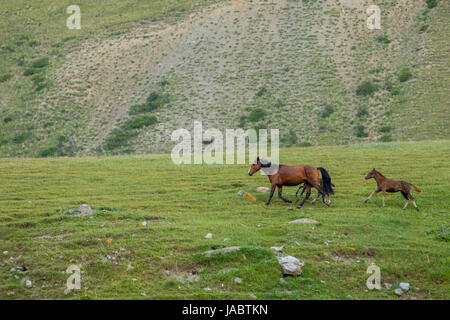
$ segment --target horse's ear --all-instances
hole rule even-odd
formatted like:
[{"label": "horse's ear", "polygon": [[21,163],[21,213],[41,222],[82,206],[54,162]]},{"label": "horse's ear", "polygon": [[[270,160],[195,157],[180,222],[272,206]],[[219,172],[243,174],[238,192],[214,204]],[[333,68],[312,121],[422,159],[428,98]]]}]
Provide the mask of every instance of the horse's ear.
[{"label": "horse's ear", "polygon": [[260,162],[260,159],[258,155],[257,160],[257,162]]},{"label": "horse's ear", "polygon": [[375,168],[372,168],[372,171],[376,171]]}]

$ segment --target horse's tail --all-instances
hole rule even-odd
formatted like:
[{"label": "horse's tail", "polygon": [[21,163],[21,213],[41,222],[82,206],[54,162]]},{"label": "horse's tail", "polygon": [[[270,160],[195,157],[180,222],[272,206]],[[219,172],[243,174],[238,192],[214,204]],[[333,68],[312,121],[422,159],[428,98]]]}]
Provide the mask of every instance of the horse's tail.
[{"label": "horse's tail", "polygon": [[411,185],[415,191],[420,193],[423,191],[421,190],[414,185],[412,183]]},{"label": "horse's tail", "polygon": [[331,178],[328,173],[324,168],[320,167],[317,169],[321,172],[322,176],[323,184],[322,188],[324,192],[326,195],[333,194],[334,194],[334,191],[332,187],[333,185],[331,182]]}]

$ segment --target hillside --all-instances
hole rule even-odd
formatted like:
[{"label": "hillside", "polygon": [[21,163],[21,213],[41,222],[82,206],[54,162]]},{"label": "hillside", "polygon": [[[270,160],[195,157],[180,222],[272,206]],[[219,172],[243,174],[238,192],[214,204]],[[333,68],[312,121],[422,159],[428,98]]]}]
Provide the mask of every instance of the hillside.
[{"label": "hillside", "polygon": [[[377,141],[449,139],[449,59],[448,50],[450,6],[449,1],[440,1],[430,9],[424,1],[408,0],[397,1],[313,0],[145,1],[141,0],[111,1],[109,7],[94,1],[79,1],[82,12],[82,30],[68,30],[65,26],[66,12],[63,3],[48,0],[36,2],[6,0],[0,4],[1,49],[0,56],[0,157],[64,156],[127,153],[167,152],[171,148],[170,133],[177,128],[192,128],[193,120],[202,120],[205,128],[280,128],[283,146],[346,144]],[[371,3],[381,7],[381,30],[368,30],[366,9]]]},{"label": "hillside", "polygon": [[[256,192],[256,187],[269,185],[267,177],[259,175],[247,176],[248,165],[205,165],[175,166],[168,155],[126,155],[111,157],[28,159],[5,159],[0,162],[0,230],[1,246],[0,277],[0,299],[248,299],[251,294],[263,299],[449,299],[450,270],[448,261],[450,180],[449,169],[450,146],[448,141],[426,141],[422,142],[399,142],[282,149],[281,162],[288,165],[301,164],[322,165],[329,171],[336,190],[329,208],[318,202],[314,204],[307,203],[301,210],[294,208],[275,197],[269,207],[263,206],[269,194]],[[362,201],[376,188],[374,180],[364,181],[364,176],[374,166],[388,177],[410,181],[424,191],[420,194],[412,192],[421,211],[414,210],[411,204],[405,211],[401,210],[404,202],[400,194],[387,194],[385,208],[381,208],[381,195],[374,196],[367,204]],[[305,261],[301,277],[283,277],[271,246],[284,246],[283,252]],[[63,272],[72,264],[81,265],[81,290],[63,295],[68,275]],[[366,290],[367,268],[372,262],[381,268],[381,290]],[[205,258],[203,251],[241,245],[241,251]],[[95,211],[92,217],[76,217],[68,210],[88,203]],[[399,297],[394,294],[399,282],[410,282],[411,290]],[[298,218],[316,219],[320,225],[287,223]],[[256,203],[237,194],[240,189],[256,196]],[[296,188],[287,186],[283,191],[286,198],[293,199]],[[26,288],[23,282],[27,279],[32,282],[33,288]],[[26,267],[26,272],[18,271],[17,267]],[[205,239],[207,233],[212,233],[212,238]]]}]

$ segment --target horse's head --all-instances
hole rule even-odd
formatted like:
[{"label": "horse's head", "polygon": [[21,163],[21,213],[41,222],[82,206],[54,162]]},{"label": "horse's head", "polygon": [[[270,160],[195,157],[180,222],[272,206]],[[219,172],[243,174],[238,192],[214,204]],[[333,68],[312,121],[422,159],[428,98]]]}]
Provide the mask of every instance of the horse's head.
[{"label": "horse's head", "polygon": [[376,171],[374,167],[366,176],[365,179],[367,180],[375,177],[375,176]]},{"label": "horse's head", "polygon": [[261,169],[262,164],[259,157],[257,157],[256,161],[252,164],[248,172],[249,176],[252,176],[253,174]]}]

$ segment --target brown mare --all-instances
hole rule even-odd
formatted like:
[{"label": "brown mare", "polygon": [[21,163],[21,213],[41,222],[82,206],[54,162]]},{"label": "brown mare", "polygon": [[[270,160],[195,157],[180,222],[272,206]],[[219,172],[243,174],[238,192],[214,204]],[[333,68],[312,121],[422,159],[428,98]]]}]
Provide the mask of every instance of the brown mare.
[{"label": "brown mare", "polygon": [[384,176],[378,171],[373,168],[365,177],[366,180],[373,178],[376,180],[377,185],[377,189],[371,193],[365,201],[365,203],[376,193],[382,192],[382,207],[384,207],[385,201],[385,196],[386,192],[396,192],[400,191],[406,200],[403,210],[405,210],[410,200],[411,200],[416,210],[419,210],[410,192],[411,185],[415,191],[420,193],[422,191],[412,184],[405,181],[399,180],[393,180],[389,179]]},{"label": "brown mare", "polygon": [[[309,166],[297,166],[273,165],[279,169],[277,171],[269,172],[269,168],[273,168],[271,163],[261,162],[259,156],[256,161],[252,164],[248,173],[251,176],[261,169],[267,174],[271,184],[271,190],[269,198],[265,205],[269,205],[273,196],[276,186],[278,189],[278,197],[286,202],[291,203],[292,201],[284,198],[282,195],[282,186],[296,186],[305,182],[306,195],[304,199],[297,207],[301,208],[310,195],[312,187],[316,188],[322,197],[322,201],[328,206],[330,205],[325,200],[325,195],[333,194],[334,192],[331,185],[331,179],[328,173],[324,168]],[[323,181],[323,185],[320,185],[319,180],[319,170],[321,173]]]}]

